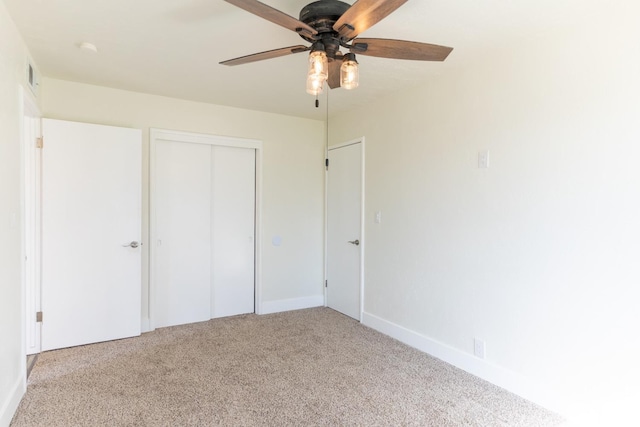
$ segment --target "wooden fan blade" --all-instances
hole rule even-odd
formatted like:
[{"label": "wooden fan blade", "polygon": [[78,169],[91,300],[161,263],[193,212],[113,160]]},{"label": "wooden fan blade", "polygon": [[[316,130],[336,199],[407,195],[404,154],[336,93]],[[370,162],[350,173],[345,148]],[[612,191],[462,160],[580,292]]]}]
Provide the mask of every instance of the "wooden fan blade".
[{"label": "wooden fan blade", "polygon": [[352,42],[351,52],[362,55],[387,58],[428,61],[444,61],[454,48],[431,44],[400,40],[369,38],[358,38]]},{"label": "wooden fan blade", "polygon": [[317,34],[317,31],[308,25],[293,17],[256,0],[224,0],[234,5],[262,18],[298,33],[302,33],[306,35],[313,36]]},{"label": "wooden fan blade", "polygon": [[334,60],[329,62],[328,76],[327,83],[330,88],[333,89],[341,87],[340,76],[340,71],[342,63],[342,56],[336,56]]},{"label": "wooden fan blade", "polygon": [[302,45],[298,45],[289,47],[271,50],[253,54],[228,60],[220,62],[220,64],[225,65],[231,66],[240,65],[253,62],[284,56],[291,54],[303,52],[309,50],[309,48]]},{"label": "wooden fan blade", "polygon": [[335,22],[333,29],[338,32],[341,36],[348,40],[352,39],[390,14],[406,2],[408,0],[358,0]]}]

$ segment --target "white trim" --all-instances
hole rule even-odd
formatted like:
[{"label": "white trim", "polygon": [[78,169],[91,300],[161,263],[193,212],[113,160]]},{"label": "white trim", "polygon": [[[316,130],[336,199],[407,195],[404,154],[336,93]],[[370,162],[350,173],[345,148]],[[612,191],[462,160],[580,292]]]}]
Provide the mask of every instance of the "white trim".
[{"label": "white trim", "polygon": [[[359,247],[360,255],[359,277],[360,297],[359,321],[362,322],[364,310],[365,284],[364,272],[365,246],[365,152],[365,136],[330,146],[327,150],[327,160],[328,158],[328,152],[337,149],[358,144],[361,144],[361,186],[360,190],[361,194],[360,207],[360,243]],[[328,261],[328,181],[329,169],[325,171],[325,214],[324,218],[325,240],[324,275],[325,282],[323,282],[324,292],[324,306],[328,306],[327,291],[325,285],[328,275],[328,269],[327,265]]]},{"label": "white trim", "polygon": [[254,232],[255,248],[254,273],[255,277],[255,302],[254,309],[256,314],[262,314],[262,254],[261,250],[262,246],[262,184],[263,180],[262,169],[263,161],[262,142],[256,149],[255,164],[255,234]]},{"label": "white trim", "polygon": [[41,324],[35,321],[35,313],[41,310],[41,190],[41,150],[35,146],[35,138],[42,137],[41,114],[32,93],[24,89],[20,89],[23,95],[23,113],[20,124],[21,140],[21,190],[22,246],[23,274],[22,285],[25,293],[24,312],[25,321],[24,328],[26,354],[40,353],[41,349]]},{"label": "white trim", "polygon": [[326,148],[325,155],[325,163],[324,186],[324,200],[323,213],[324,217],[323,224],[323,279],[322,283],[323,295],[323,306],[328,308],[328,294],[327,290],[328,270],[327,268],[328,262],[328,184],[329,186],[328,177],[329,177],[327,164],[329,157],[328,148]]},{"label": "white trim", "polygon": [[546,408],[561,413],[565,410],[560,399],[548,390],[526,377],[450,346],[372,314],[364,312],[362,323],[367,326],[419,350],[431,355],[476,376]]},{"label": "white trim", "polygon": [[365,283],[365,266],[364,262],[365,258],[365,245],[366,241],[365,228],[365,138],[363,135],[360,139],[361,147],[361,199],[360,235],[360,239],[361,243],[359,247],[360,249],[360,321],[362,322],[364,313]]},{"label": "white trim", "polygon": [[[156,145],[158,141],[172,141],[201,144],[241,148],[255,149],[255,182],[255,205],[254,270],[255,302],[254,309],[257,314],[263,314],[262,299],[262,253],[261,249],[262,245],[262,163],[263,159],[262,148],[262,141],[257,140],[215,135],[203,134],[179,131],[150,128],[150,154],[149,161],[150,173],[149,182],[150,186],[149,199],[149,219],[150,223],[149,242],[154,242],[156,225],[155,208],[155,185],[156,167],[155,163]],[[155,329],[154,317],[155,305],[154,278],[155,262],[154,245],[148,242],[149,254],[149,296],[148,307],[149,319],[142,318],[143,331],[150,331]]]},{"label": "white trim", "polygon": [[146,317],[145,319],[144,316],[141,320],[141,333],[144,333],[152,331],[150,317]]},{"label": "white trim", "polygon": [[258,140],[232,137],[227,136],[204,134],[151,128],[150,131],[150,140],[154,140],[175,141],[211,145],[224,146],[240,148],[245,148],[262,149],[262,141]]},{"label": "white trim", "polygon": [[0,426],[9,426],[10,423],[20,403],[20,402],[26,391],[26,382],[24,377],[20,376],[14,384],[7,398],[0,407]]},{"label": "white trim", "polygon": [[296,298],[262,302],[262,310],[260,314],[268,314],[288,311],[319,307],[324,306],[324,296],[322,295]]},{"label": "white trim", "polygon": [[155,278],[155,252],[153,249],[155,238],[154,230],[156,229],[155,202],[155,186],[156,166],[154,160],[156,156],[156,129],[151,128],[149,131],[149,216],[149,224],[147,248],[148,252],[148,273],[147,296],[147,311],[148,317],[141,320],[141,328],[142,332],[147,332],[155,330],[154,314],[155,308],[155,292],[153,291]]},{"label": "white trim", "polygon": [[[18,85],[18,100],[20,143],[20,203],[19,207],[20,225],[20,257],[21,261],[20,276],[20,342],[20,366],[17,378],[6,400],[0,403],[0,426],[9,425],[26,390],[27,368],[26,360],[27,356],[27,330],[26,307],[27,303],[26,253],[26,230],[25,211],[26,189],[26,165],[24,117],[29,116],[38,117],[40,114],[34,96],[22,85]],[[8,374],[14,376],[15,371]]]},{"label": "white trim", "polygon": [[359,143],[364,142],[364,137],[359,137],[361,138],[358,138],[341,143],[333,145],[328,148],[328,151],[330,151],[348,146],[353,145],[355,145]]}]

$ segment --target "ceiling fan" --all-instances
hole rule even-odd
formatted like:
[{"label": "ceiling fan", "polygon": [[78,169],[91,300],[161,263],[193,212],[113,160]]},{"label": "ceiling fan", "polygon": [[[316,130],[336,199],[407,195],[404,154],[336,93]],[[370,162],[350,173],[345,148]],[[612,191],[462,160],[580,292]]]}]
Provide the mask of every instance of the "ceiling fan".
[{"label": "ceiling fan", "polygon": [[[353,5],[337,0],[323,0],[315,1],[303,7],[298,19],[256,0],[224,0],[230,3],[260,17],[297,33],[312,46],[298,45],[261,52],[224,61],[219,64],[234,66],[309,51],[309,70],[307,80],[307,92],[316,96],[321,93],[325,81],[331,89],[339,87],[353,89],[359,85],[357,54],[384,58],[429,61],[444,61],[453,49],[449,47],[410,41],[374,38],[355,38],[361,33],[383,19],[404,4],[408,0],[357,0]],[[343,48],[349,52],[343,54],[339,48]]]}]

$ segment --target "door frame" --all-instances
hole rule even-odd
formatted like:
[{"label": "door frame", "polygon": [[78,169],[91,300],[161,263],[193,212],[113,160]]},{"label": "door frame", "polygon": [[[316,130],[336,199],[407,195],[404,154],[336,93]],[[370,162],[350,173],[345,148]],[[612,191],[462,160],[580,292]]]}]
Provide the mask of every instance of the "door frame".
[{"label": "door frame", "polygon": [[157,230],[156,213],[156,146],[159,141],[167,141],[253,149],[255,150],[255,220],[254,257],[254,309],[256,314],[262,314],[262,290],[261,271],[262,257],[261,250],[262,186],[262,141],[258,140],[207,134],[151,128],[150,133],[150,156],[149,160],[150,174],[150,205],[149,214],[150,218],[149,243],[149,274],[148,307],[149,319],[143,319],[143,331],[150,331],[155,329],[155,275],[156,265],[154,244]]},{"label": "door frame", "polygon": [[[22,113],[20,117],[20,173],[21,237],[21,257],[22,261],[21,276],[22,289],[23,325],[22,331],[24,358],[29,354],[37,354],[41,352],[41,323],[36,321],[36,312],[41,310],[41,189],[42,160],[40,147],[38,148],[35,140],[26,140],[30,136],[37,138],[42,137],[42,116],[33,93],[23,86],[19,86],[19,91],[22,102]],[[35,120],[36,130],[35,135],[27,135],[25,131],[26,120]],[[27,199],[29,194],[32,198],[31,203]]]},{"label": "door frame", "polygon": [[[358,246],[360,259],[359,266],[359,284],[360,294],[359,321],[362,322],[362,316],[364,312],[365,282],[364,270],[365,252],[365,150],[365,136],[347,141],[329,146],[328,145],[326,155],[328,160],[330,151],[352,145],[361,144],[361,154],[360,158],[361,174],[360,203],[360,245]],[[325,169],[325,203],[324,209],[325,213],[324,218],[325,245],[324,268],[324,306],[328,307],[328,294],[327,290],[328,270],[328,210],[329,188],[329,175],[331,164],[329,163],[328,168]]]}]

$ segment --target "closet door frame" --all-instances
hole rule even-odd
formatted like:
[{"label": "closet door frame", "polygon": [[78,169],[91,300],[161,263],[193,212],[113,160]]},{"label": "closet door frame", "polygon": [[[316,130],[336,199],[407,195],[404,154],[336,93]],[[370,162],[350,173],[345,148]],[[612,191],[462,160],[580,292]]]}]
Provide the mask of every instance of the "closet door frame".
[{"label": "closet door frame", "polygon": [[261,274],[261,251],[262,183],[262,141],[258,140],[240,138],[151,128],[150,133],[150,220],[149,259],[149,289],[148,296],[149,330],[155,330],[155,306],[154,297],[156,293],[155,284],[156,271],[155,248],[157,226],[156,221],[156,208],[154,204],[156,199],[156,149],[158,142],[165,141],[251,149],[255,149],[255,228],[254,251],[254,277],[255,293],[254,308],[256,314],[261,314],[262,289]]}]

